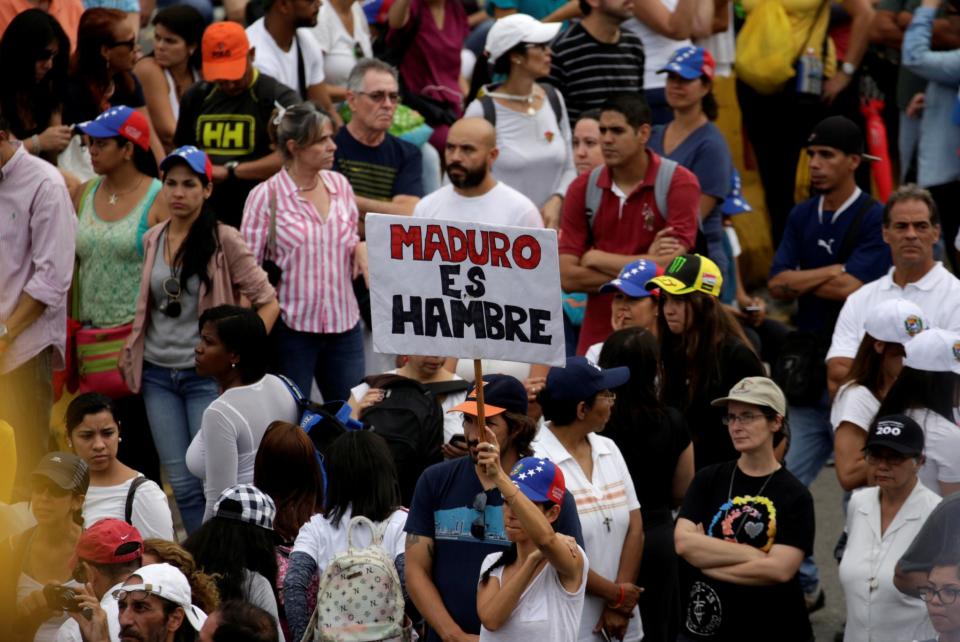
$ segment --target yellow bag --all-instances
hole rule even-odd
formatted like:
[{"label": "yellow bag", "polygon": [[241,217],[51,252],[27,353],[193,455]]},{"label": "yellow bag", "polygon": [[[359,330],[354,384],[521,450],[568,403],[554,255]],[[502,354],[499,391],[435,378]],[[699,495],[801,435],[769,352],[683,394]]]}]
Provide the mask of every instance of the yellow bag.
[{"label": "yellow bag", "polygon": [[786,82],[795,76],[794,64],[797,53],[797,48],[786,11],[779,0],[763,0],[750,12],[736,40],[735,69],[738,78],[761,94],[772,94],[780,90]]}]

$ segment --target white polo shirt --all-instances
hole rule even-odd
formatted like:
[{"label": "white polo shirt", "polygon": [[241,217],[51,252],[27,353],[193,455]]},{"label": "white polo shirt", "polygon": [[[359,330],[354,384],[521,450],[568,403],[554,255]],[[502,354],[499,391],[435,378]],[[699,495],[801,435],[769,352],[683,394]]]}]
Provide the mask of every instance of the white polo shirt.
[{"label": "white polo shirt", "polygon": [[924,602],[900,593],[893,584],[894,569],[897,562],[909,546],[932,510],[939,503],[940,497],[918,482],[884,533],[880,534],[881,514],[877,487],[865,488],[855,491],[848,506],[846,525],[848,539],[844,555],[839,567],[839,574],[847,605],[847,617],[844,636],[845,642],[888,642],[927,639],[936,635],[929,622]]},{"label": "white polo shirt", "polygon": [[947,270],[938,261],[933,268],[918,281],[908,284],[902,288],[893,282],[894,267],[884,276],[863,286],[849,296],[841,311],[834,332],[831,346],[826,358],[843,357],[854,358],[864,334],[864,321],[880,302],[900,298],[913,302],[921,308],[932,326],[960,332],[960,281]]},{"label": "white polo shirt", "polygon": [[311,29],[307,28],[299,28],[289,51],[283,51],[265,27],[265,18],[260,18],[249,26],[246,31],[250,46],[255,49],[253,64],[260,72],[270,76],[298,93],[300,92],[298,74],[298,42],[302,51],[306,89],[325,81],[323,53]]},{"label": "white polo shirt", "polygon": [[[563,471],[566,488],[575,498],[590,569],[609,580],[615,581],[629,524],[629,513],[640,508],[634,485],[625,461],[619,449],[611,439],[591,433],[587,437],[591,446],[593,468],[592,479],[588,479],[579,464],[555,436],[548,425],[542,426],[532,446],[536,456],[548,458]],[[585,599],[578,639],[582,642],[600,642],[602,637],[592,632],[603,611],[604,602],[601,598],[588,594]],[[636,642],[644,636],[639,612],[635,607],[624,642]]]}]

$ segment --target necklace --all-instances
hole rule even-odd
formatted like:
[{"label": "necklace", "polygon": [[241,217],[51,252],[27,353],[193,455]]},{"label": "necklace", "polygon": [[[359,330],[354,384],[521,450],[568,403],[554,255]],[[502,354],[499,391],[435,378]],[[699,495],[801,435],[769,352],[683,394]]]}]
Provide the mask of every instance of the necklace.
[{"label": "necklace", "polygon": [[320,179],[320,174],[318,173],[314,174],[314,179],[311,185],[307,186],[302,186],[298,185],[296,181],[290,167],[289,166],[285,168],[289,177],[296,187],[298,192],[301,193],[313,191],[318,186]]},{"label": "necklace", "polygon": [[[112,191],[109,193],[108,200],[109,205],[117,205],[119,197],[124,196],[137,190],[140,186],[143,179],[143,175],[141,175],[137,182],[132,188],[122,192]],[[105,189],[109,190],[106,185],[106,179],[103,184]]]},{"label": "necklace", "polygon": [[492,91],[486,92],[486,95],[494,98],[516,102],[522,102],[527,104],[526,113],[531,116],[536,114],[536,110],[534,104],[537,96],[535,86],[527,96],[523,96]]},{"label": "necklace", "polygon": [[[731,475],[728,491],[728,499],[727,501],[728,507],[724,513],[725,519],[733,506],[732,488],[738,467],[735,462]],[[760,488],[754,495],[754,497],[762,496],[762,494],[772,477],[780,470],[779,466],[767,476]],[[748,520],[742,519],[733,536],[734,542]]]}]

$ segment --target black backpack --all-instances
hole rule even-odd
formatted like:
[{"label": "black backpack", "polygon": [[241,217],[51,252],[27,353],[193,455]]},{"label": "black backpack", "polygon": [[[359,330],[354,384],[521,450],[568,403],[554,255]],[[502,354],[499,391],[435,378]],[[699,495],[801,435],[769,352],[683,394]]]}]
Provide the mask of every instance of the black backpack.
[{"label": "black backpack", "polygon": [[383,389],[384,399],[360,413],[359,419],[372,430],[384,438],[392,452],[397,471],[402,502],[404,506],[409,506],[418,479],[425,468],[442,460],[441,446],[443,441],[443,411],[433,391],[413,379],[393,374],[382,374],[366,378],[365,382],[372,388]]}]

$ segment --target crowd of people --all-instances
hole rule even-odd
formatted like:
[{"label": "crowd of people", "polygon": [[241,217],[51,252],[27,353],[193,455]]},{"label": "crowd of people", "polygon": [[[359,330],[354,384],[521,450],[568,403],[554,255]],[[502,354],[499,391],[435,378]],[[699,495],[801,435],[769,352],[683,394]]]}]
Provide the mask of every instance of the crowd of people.
[{"label": "crowd of people", "polygon": [[[851,641],[960,640],[960,543],[954,493],[960,490],[960,158],[960,5],[954,0],[710,0],[491,0],[222,0],[9,0],[0,6],[0,444],[0,628],[11,642],[374,640],[726,641],[815,639],[810,616],[827,602],[814,552],[816,524],[810,486],[829,461],[845,496],[832,510],[846,522],[836,550],[847,620],[836,638]],[[484,359],[481,378],[457,355],[384,355],[373,351],[367,213],[557,231],[566,359],[564,367]],[[773,256],[760,272],[733,219],[752,210],[743,192],[746,173],[758,174]],[[884,92],[891,108],[873,108]]]}]

